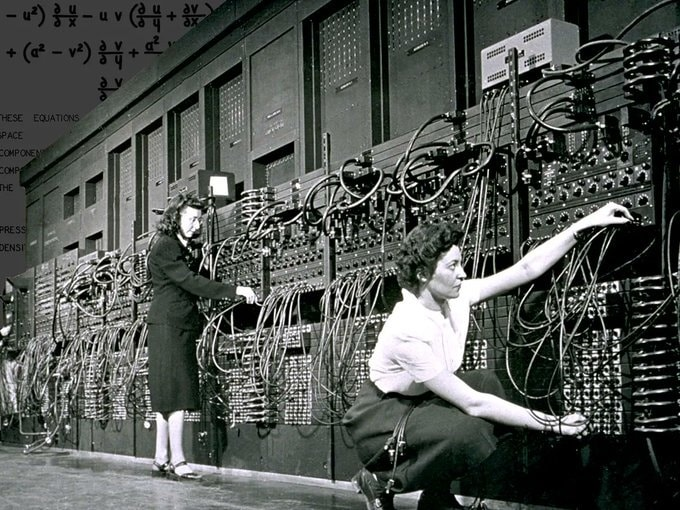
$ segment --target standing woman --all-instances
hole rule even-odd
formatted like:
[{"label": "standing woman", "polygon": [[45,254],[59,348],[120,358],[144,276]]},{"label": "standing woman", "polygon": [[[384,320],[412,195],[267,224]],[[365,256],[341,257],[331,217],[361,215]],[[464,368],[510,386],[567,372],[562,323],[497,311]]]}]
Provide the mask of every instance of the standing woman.
[{"label": "standing woman", "polygon": [[253,289],[214,281],[199,274],[199,261],[192,256],[192,249],[200,237],[204,205],[198,198],[181,192],[169,202],[157,227],[158,235],[150,250],[148,264],[153,290],[153,296],[147,319],[148,331],[149,383],[152,410],[156,411],[156,444],[152,475],[169,477],[178,480],[200,480],[200,476],[187,464],[183,449],[184,411],[200,409],[198,366],[196,355],[196,341],[203,327],[197,305],[198,298],[221,299],[243,296],[248,304],[257,300]]}]

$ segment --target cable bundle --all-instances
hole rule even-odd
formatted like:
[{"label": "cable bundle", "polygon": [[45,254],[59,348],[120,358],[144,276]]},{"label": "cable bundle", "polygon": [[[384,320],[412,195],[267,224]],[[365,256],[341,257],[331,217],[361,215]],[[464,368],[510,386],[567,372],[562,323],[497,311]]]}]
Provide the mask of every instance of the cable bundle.
[{"label": "cable bundle", "polygon": [[[321,300],[323,320],[319,348],[312,360],[312,379],[314,384],[315,412],[315,419],[322,423],[338,423],[355,398],[362,383],[367,377],[367,361],[374,345],[369,345],[367,339],[369,330],[379,328],[383,322],[372,320],[383,283],[383,275],[378,271],[365,270],[347,274],[338,278],[327,288]],[[371,340],[377,340],[375,333]]]}]

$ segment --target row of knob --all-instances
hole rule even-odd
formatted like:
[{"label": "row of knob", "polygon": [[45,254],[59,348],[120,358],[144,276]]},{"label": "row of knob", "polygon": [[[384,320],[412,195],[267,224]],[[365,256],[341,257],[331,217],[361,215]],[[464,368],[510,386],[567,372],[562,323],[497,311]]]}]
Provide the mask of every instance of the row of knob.
[{"label": "row of knob", "polygon": [[[376,233],[367,237],[357,237],[350,240],[356,242],[337,243],[336,254],[349,253],[381,246],[383,242],[380,235]],[[394,233],[386,233],[385,236],[384,244],[390,244],[394,242],[401,242],[403,235],[398,231]]]},{"label": "row of knob", "polygon": [[[558,213],[539,216],[532,219],[532,227],[537,229],[545,226],[549,227],[557,225],[559,223],[565,224],[582,218],[591,212],[597,209],[598,205],[592,205],[589,211],[581,207],[562,211]],[[633,197],[626,197],[621,200],[621,204],[627,208],[644,207],[651,205],[651,201],[650,197],[646,192]]]},{"label": "row of knob", "polygon": [[[536,208],[554,203],[556,201],[566,202],[571,198],[579,199],[589,194],[595,194],[599,192],[607,192],[619,187],[627,187],[633,184],[644,184],[649,181],[649,173],[645,170],[639,170],[635,175],[622,175],[618,181],[618,186],[616,179],[618,173],[614,171],[610,172],[606,178],[602,179],[601,176],[594,176],[588,179],[582,178],[577,181],[567,182],[562,185],[559,191],[554,185],[545,190],[536,190],[531,200],[531,207]],[[629,168],[631,174],[633,169]]]}]

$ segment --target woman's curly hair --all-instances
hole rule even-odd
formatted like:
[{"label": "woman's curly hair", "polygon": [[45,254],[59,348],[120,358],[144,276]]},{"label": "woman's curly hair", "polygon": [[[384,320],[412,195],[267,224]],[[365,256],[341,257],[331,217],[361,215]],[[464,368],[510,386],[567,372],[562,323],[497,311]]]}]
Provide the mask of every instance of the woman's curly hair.
[{"label": "woman's curly hair", "polygon": [[400,286],[414,293],[419,289],[419,275],[429,276],[433,274],[438,258],[455,245],[459,246],[464,234],[457,226],[447,223],[437,223],[435,224],[419,225],[408,234],[400,246],[396,259],[397,278]]},{"label": "woman's curly hair", "polygon": [[158,232],[168,235],[174,236],[180,230],[180,213],[184,208],[189,207],[205,211],[205,204],[197,197],[193,194],[180,192],[170,200],[163,213],[156,227]]}]

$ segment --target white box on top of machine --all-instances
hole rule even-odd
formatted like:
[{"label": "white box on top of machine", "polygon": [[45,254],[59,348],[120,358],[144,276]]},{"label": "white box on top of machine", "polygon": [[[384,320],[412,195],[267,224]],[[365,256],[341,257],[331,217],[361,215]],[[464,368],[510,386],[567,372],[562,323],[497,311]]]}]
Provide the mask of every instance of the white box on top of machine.
[{"label": "white box on top of machine", "polygon": [[484,90],[504,82],[508,80],[508,51],[512,48],[516,48],[518,56],[518,72],[520,76],[528,71],[547,66],[574,65],[575,55],[579,45],[579,26],[556,19],[551,18],[482,50],[481,55],[482,90]]}]

